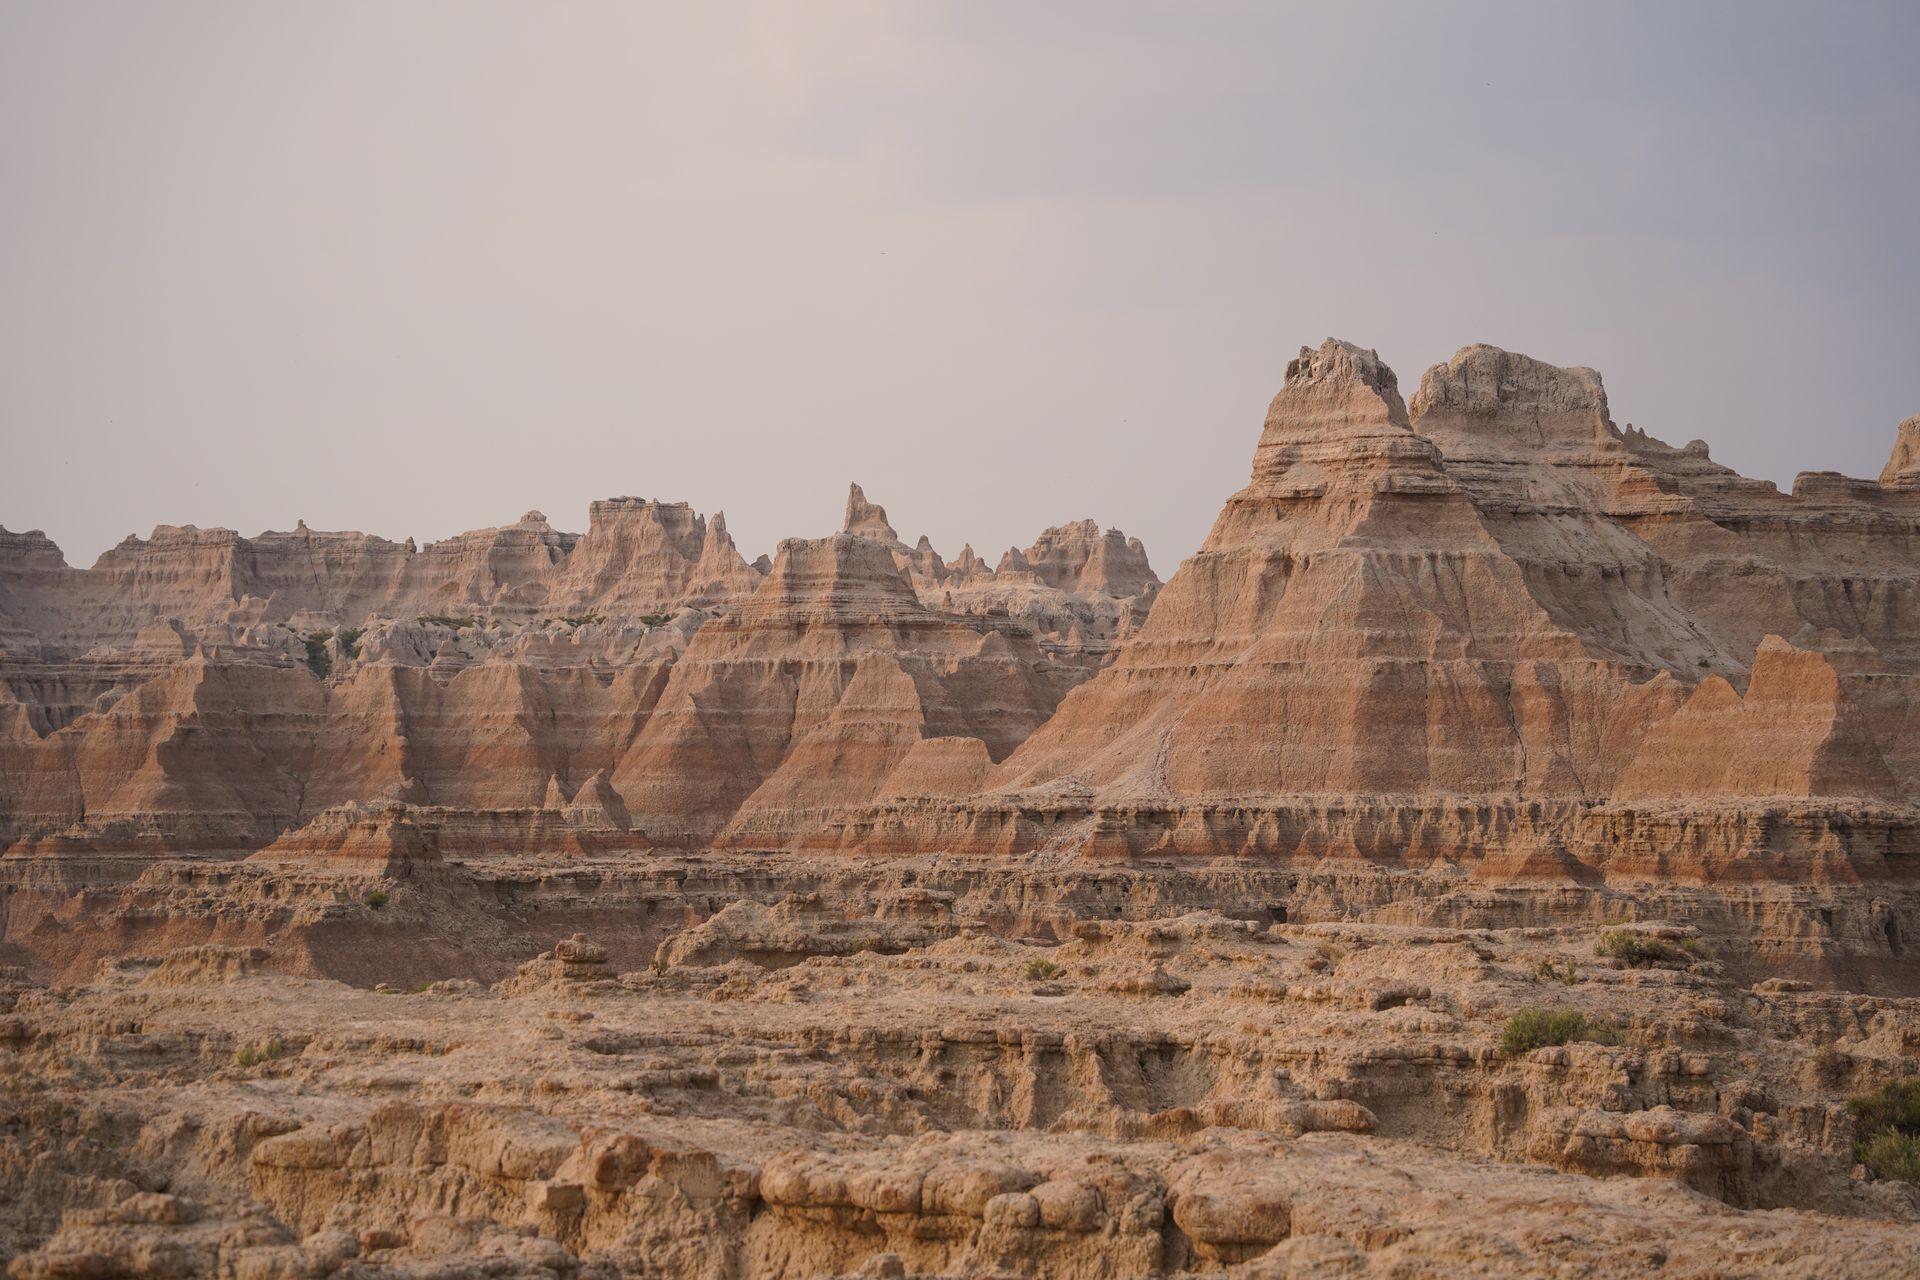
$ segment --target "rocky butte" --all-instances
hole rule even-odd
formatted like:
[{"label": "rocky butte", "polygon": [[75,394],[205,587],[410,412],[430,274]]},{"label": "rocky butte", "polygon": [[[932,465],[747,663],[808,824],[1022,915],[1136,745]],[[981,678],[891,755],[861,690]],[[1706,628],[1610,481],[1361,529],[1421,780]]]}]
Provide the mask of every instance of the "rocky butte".
[{"label": "rocky butte", "polygon": [[426,546],[359,533],[157,528],[76,569],[42,533],[0,531],[0,1174],[0,1252],[12,1277],[1217,1276],[1914,1276],[1920,1260],[1920,417],[1901,422],[1878,480],[1807,472],[1786,493],[1613,420],[1600,375],[1478,345],[1425,372],[1410,398],[1376,352],[1332,339],[1288,362],[1241,489],[1227,498],[1203,547],[1162,584],[1138,539],[1081,519],[994,557],[909,542],[856,484],[840,530],[748,561],[718,515],[637,496],[596,501],[580,534],[535,513]]}]

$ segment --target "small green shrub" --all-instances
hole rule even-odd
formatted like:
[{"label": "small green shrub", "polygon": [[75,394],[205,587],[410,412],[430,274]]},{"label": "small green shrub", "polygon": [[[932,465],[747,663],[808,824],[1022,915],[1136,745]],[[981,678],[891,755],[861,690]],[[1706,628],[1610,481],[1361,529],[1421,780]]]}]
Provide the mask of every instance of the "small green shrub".
[{"label": "small green shrub", "polygon": [[1541,981],[1555,981],[1568,986],[1574,985],[1578,979],[1577,968],[1571,960],[1567,961],[1564,969],[1558,967],[1553,959],[1549,958],[1539,961],[1533,972],[1535,979]]},{"label": "small green shrub", "polygon": [[581,615],[564,617],[560,620],[564,622],[570,627],[578,627],[603,621],[605,616],[602,612],[595,611]]},{"label": "small green shrub", "polygon": [[1920,1081],[1890,1082],[1871,1094],[1850,1099],[1847,1105],[1856,1125],[1855,1157],[1878,1177],[1920,1184]]},{"label": "small green shrub", "polygon": [[1529,1008],[1512,1015],[1503,1028],[1499,1043],[1499,1052],[1506,1057],[1518,1056],[1539,1048],[1583,1040],[1610,1044],[1618,1038],[1611,1028],[1589,1022],[1584,1015],[1574,1010],[1551,1010]]},{"label": "small green shrub", "polygon": [[672,620],[672,615],[667,613],[648,613],[640,616],[639,621],[645,626],[649,628],[664,626]]},{"label": "small green shrub", "polygon": [[419,616],[417,620],[422,623],[445,626],[457,630],[478,625],[476,619],[470,616],[461,616],[438,614],[424,614]]},{"label": "small green shrub", "polygon": [[335,633],[342,649],[348,658],[357,659],[360,655],[360,640],[364,633],[365,628],[343,628]]},{"label": "small green shrub", "polygon": [[1878,1178],[1920,1184],[1920,1135],[1899,1132],[1894,1130],[1883,1130],[1866,1141],[1856,1145],[1856,1157]]},{"label": "small green shrub", "polygon": [[1850,1099],[1847,1105],[1855,1120],[1857,1132],[1869,1133],[1890,1129],[1905,1133],[1920,1135],[1920,1079],[1887,1083],[1871,1094]]},{"label": "small green shrub", "polygon": [[374,910],[380,910],[387,906],[391,899],[387,891],[375,889],[367,893],[363,900],[367,906]]},{"label": "small green shrub", "polygon": [[1703,656],[1697,659],[1697,666],[1701,668],[1709,668],[1713,665],[1710,658]]},{"label": "small green shrub", "polygon": [[1595,954],[1615,959],[1632,968],[1647,968],[1676,959],[1676,952],[1660,940],[1627,930],[1615,929],[1602,932],[1596,942]]},{"label": "small green shrub", "polygon": [[307,665],[316,677],[324,680],[331,672],[331,658],[327,643],[333,638],[333,631],[315,631],[303,639]]},{"label": "small green shrub", "polygon": [[1062,972],[1062,967],[1048,958],[1035,958],[1027,962],[1023,967],[1023,972],[1026,978],[1033,981],[1042,981],[1053,978]]},{"label": "small green shrub", "polygon": [[235,1064],[243,1068],[250,1068],[265,1062],[278,1059],[285,1055],[285,1046],[278,1037],[273,1037],[261,1046],[247,1046],[238,1051],[235,1056]]}]

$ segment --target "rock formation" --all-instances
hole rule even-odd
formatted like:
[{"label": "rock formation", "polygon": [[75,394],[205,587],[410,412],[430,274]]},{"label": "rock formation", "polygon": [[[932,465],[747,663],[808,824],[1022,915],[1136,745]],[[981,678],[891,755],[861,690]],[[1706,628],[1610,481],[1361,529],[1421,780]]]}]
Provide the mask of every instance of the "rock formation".
[{"label": "rock formation", "polygon": [[905,547],[889,521],[884,507],[869,502],[859,483],[850,484],[843,524],[843,532],[877,542],[892,549],[906,551]]},{"label": "rock formation", "polygon": [[[1193,911],[1148,920],[1084,919],[1048,945],[996,936],[972,896],[840,886],[838,892],[736,903],[664,937],[651,961],[625,970],[598,940],[563,932],[490,987],[464,978],[351,986],[276,972],[274,948],[209,944],[106,965],[86,984],[55,992],[10,982],[0,994],[0,1052],[23,1080],[0,1134],[0,1164],[17,1193],[0,1203],[0,1244],[20,1280],[81,1276],[438,1277],[1005,1276],[1538,1275],[1544,1267],[1601,1275],[1888,1277],[1920,1268],[1920,1210],[1910,1187],[1855,1172],[1856,1119],[1837,1099],[1901,1079],[1919,1028],[1911,1003],[1730,980],[1694,929],[1667,924],[1494,930],[1371,924],[1269,924]],[[406,907],[337,905],[359,928]],[[1562,1030],[1526,1034],[1546,1008]]]},{"label": "rock formation", "polygon": [[884,508],[869,502],[859,484],[851,485],[842,531],[888,547],[921,600],[932,609],[979,618],[991,627],[996,619],[1010,619],[1035,633],[1049,654],[1090,671],[1110,657],[1119,639],[1138,625],[1159,586],[1140,541],[1087,520],[1046,529],[1029,549],[1009,548],[997,569],[987,566],[968,544],[950,566],[924,535],[909,549],[889,522]]},{"label": "rock formation", "polygon": [[1904,419],[1899,425],[1895,446],[1879,478],[1880,485],[1891,488],[1907,488],[1920,487],[1920,414]]},{"label": "rock formation", "polygon": [[613,785],[627,800],[637,824],[657,840],[711,841],[729,827],[726,839],[786,845],[815,826],[829,810],[873,797],[911,746],[922,737],[961,735],[978,738],[992,756],[1004,756],[1051,713],[1066,677],[1025,634],[977,630],[925,607],[885,543],[845,532],[826,539],[785,541],[766,581],[734,611],[703,626],[674,667],[644,726],[613,771]]},{"label": "rock formation", "polygon": [[1087,520],[1051,528],[991,568],[968,547],[948,561],[923,536],[912,548],[854,484],[839,538],[785,544],[778,562],[748,565],[717,515],[636,497],[594,503],[586,535],[557,532],[541,513],[425,546],[307,529],[256,536],[167,525],[75,571],[39,533],[0,536],[0,838],[20,855],[246,853],[352,802],[490,815],[466,830],[528,831],[550,812],[630,847],[714,841],[874,850],[1074,848],[1104,854],[1248,852],[1506,860],[1584,876],[1623,856],[1617,830],[1634,805],[1687,808],[1694,826],[1796,825],[1810,832],[1845,811],[1842,860],[1909,844],[1920,771],[1920,647],[1909,626],[1920,562],[1910,420],[1880,483],[1804,475],[1791,496],[1613,422],[1599,375],[1477,345],[1426,373],[1410,407],[1377,354],[1333,340],[1293,361],[1261,433],[1248,485],[1228,500],[1207,542],[1163,592],[1138,542]]},{"label": "rock formation", "polygon": [[1205,545],[1159,594],[1145,625],[966,801],[882,806],[847,821],[842,842],[852,848],[966,847],[1003,852],[1069,843],[1102,855],[1250,853],[1311,859],[1346,851],[1395,862],[1540,856],[1555,875],[1631,867],[1619,833],[1634,804],[1656,798],[1766,866],[1771,831],[1836,832],[1844,860],[1877,869],[1883,844],[1915,848],[1915,644],[1898,619],[1920,603],[1920,507],[1903,492],[1866,484],[1791,498],[1709,462],[1704,444],[1677,450],[1612,422],[1599,376],[1480,346],[1426,373],[1409,412],[1393,374],[1373,352],[1332,340],[1294,360],[1267,416],[1248,486],[1229,499]]},{"label": "rock formation", "polygon": [[1908,419],[1879,481],[1806,472],[1787,494],[1613,420],[1600,375],[1478,345],[1427,371],[1410,403],[1378,353],[1332,339],[1289,362],[1242,487],[1164,588],[1137,539],[1081,519],[988,561],[906,541],[855,484],[841,530],[747,562],[718,514],[636,497],[594,503],[585,535],[557,531],[541,513],[426,545],[306,528],[257,535],[165,525],[76,570],[43,534],[0,531],[0,1137],[0,1254],[12,1276],[533,1277],[1333,1275],[1896,1276],[1920,1269],[1910,1090],[1920,1039],[1920,419]]}]

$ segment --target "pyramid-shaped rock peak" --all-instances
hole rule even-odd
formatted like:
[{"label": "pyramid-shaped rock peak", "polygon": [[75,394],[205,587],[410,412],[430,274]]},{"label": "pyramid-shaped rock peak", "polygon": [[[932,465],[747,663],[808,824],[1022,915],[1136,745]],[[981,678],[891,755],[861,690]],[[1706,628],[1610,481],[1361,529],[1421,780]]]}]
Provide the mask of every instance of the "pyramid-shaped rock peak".
[{"label": "pyramid-shaped rock peak", "polygon": [[[1255,454],[1250,483],[1226,503],[1202,551],[1221,552],[1237,546],[1289,544],[1302,549],[1335,541],[1368,524],[1382,494],[1445,496],[1457,488],[1442,470],[1437,448],[1411,430],[1394,372],[1373,351],[1330,338],[1318,349],[1305,348],[1287,367],[1287,383],[1271,402]],[[1418,539],[1415,527],[1395,527],[1392,536]],[[1462,512],[1455,508],[1439,527],[1448,530]],[[1422,518],[1430,522],[1443,513],[1429,505]],[[1372,533],[1388,531],[1376,522]]]},{"label": "pyramid-shaped rock peak", "polygon": [[1898,425],[1894,447],[1879,479],[1883,486],[1903,488],[1920,488],[1920,414],[1905,419]]},{"label": "pyramid-shaped rock peak", "polygon": [[613,786],[607,770],[603,768],[595,771],[577,790],[566,807],[569,814],[575,821],[626,829],[631,823],[624,801]]},{"label": "pyramid-shaped rock peak", "polygon": [[926,534],[922,534],[911,551],[905,554],[905,565],[918,592],[925,598],[936,591],[949,575],[948,567]]},{"label": "pyramid-shaped rock peak", "polygon": [[859,483],[851,483],[843,523],[843,532],[870,539],[890,547],[906,550],[905,546],[889,522],[885,508],[868,501]]},{"label": "pyramid-shaped rock peak", "polygon": [[755,589],[763,575],[745,561],[728,531],[724,512],[716,512],[708,522],[700,556],[689,581],[689,598],[702,601],[722,601],[746,596]]},{"label": "pyramid-shaped rock peak", "polygon": [[1286,366],[1284,386],[1270,404],[1266,436],[1274,439],[1319,439],[1371,434],[1380,427],[1408,427],[1407,410],[1399,392],[1397,375],[1373,350],[1330,337],[1317,349],[1304,346]]},{"label": "pyramid-shaped rock peak", "polygon": [[[1512,714],[1509,676],[1483,663],[1569,651],[1462,494],[1444,474],[1433,446],[1410,431],[1392,372],[1371,351],[1333,340],[1296,360],[1265,421],[1250,485],[1230,499],[1205,547],[1163,589],[1143,629],[1124,645],[1114,666],[1072,695],[1058,717],[1018,752],[1008,769],[1027,783],[1072,773],[1128,794],[1192,794],[1506,789],[1548,757],[1528,762]],[[1571,774],[1565,767],[1545,770],[1541,785],[1562,785]]]},{"label": "pyramid-shaped rock peak", "polygon": [[251,857],[257,862],[388,878],[406,877],[421,865],[439,862],[439,853],[431,834],[422,828],[407,805],[398,803],[363,804],[350,803],[323,812],[308,823],[289,832]]}]

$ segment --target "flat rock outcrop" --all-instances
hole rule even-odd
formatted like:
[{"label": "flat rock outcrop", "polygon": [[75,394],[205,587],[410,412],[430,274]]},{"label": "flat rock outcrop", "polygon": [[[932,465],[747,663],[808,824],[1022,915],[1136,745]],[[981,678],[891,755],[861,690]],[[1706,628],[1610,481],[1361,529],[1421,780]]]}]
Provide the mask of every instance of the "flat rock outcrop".
[{"label": "flat rock outcrop", "polygon": [[[1920,1200],[1855,1163],[1856,1121],[1843,1100],[1903,1079],[1920,1026],[1911,1003],[1728,977],[1739,951],[1672,921],[1634,925],[1634,962],[1594,923],[1498,929],[1347,922],[1268,924],[1203,910],[1115,920],[1091,899],[1063,942],[997,935],[965,893],[838,890],[735,903],[666,936],[651,961],[624,972],[596,936],[559,935],[490,988],[462,978],[356,987],[276,972],[277,948],[197,946],[117,962],[56,991],[11,980],[0,986],[0,1052],[21,1080],[0,1133],[0,1166],[19,1193],[0,1201],[0,1237],[16,1277],[239,1275],[268,1277],[827,1276],[1539,1275],[1543,1264],[1595,1275],[1892,1277],[1920,1267]],[[1519,1033],[1550,1013],[1562,1031],[1542,1041]]]}]

